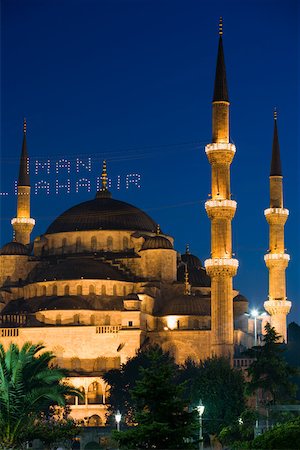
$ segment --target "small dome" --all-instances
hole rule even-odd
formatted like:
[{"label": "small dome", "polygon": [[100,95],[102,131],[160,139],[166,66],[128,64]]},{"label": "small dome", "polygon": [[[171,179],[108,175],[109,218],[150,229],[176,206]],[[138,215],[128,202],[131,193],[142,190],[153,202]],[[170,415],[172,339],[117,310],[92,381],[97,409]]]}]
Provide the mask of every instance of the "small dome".
[{"label": "small dome", "polygon": [[200,259],[196,256],[192,254],[188,253],[185,253],[181,255],[181,260],[186,264],[187,264],[189,269],[191,268],[195,268],[200,269],[202,266]]},{"label": "small dome", "polygon": [[248,299],[244,296],[241,294],[239,294],[235,296],[233,300],[235,302],[244,302],[248,303]]},{"label": "small dome", "polygon": [[28,255],[28,248],[20,242],[13,241],[6,244],[2,247],[0,251],[0,255]]},{"label": "small dome", "polygon": [[210,298],[191,295],[180,295],[176,297],[166,300],[163,304],[161,308],[158,312],[158,316],[177,315],[189,315],[210,316],[211,312],[211,303]]},{"label": "small dome", "polygon": [[166,238],[160,235],[155,235],[157,236],[150,237],[146,237],[146,238],[141,248],[141,250],[155,249],[173,249],[173,247],[170,241]]},{"label": "small dome", "polygon": [[133,293],[128,294],[125,298],[125,300],[140,300],[137,294]]}]

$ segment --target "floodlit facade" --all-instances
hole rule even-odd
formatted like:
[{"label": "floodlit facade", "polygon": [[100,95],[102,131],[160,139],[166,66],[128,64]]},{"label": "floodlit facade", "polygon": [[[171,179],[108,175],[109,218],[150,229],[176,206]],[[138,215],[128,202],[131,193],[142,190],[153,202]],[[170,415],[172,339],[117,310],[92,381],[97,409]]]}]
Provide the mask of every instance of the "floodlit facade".
[{"label": "floodlit facade", "polygon": [[[160,229],[158,224],[139,208],[113,198],[107,187],[106,162],[103,163],[101,188],[94,197],[65,211],[51,223],[42,235],[31,241],[30,237],[35,223],[30,210],[30,182],[28,169],[27,134],[25,122],[19,174],[16,218],[12,219],[14,240],[3,246],[0,252],[0,338],[6,347],[12,341],[21,346],[27,341],[44,343],[47,349],[55,352],[57,364],[67,369],[70,381],[85,394],[83,400],[71,399],[73,417],[88,425],[104,425],[108,388],[102,377],[105,371],[119,367],[135,354],[138,349],[150,343],[156,343],[173,355],[178,363],[182,363],[189,357],[197,361],[215,355],[233,358],[234,351],[253,345],[253,336],[249,333],[247,316],[248,300],[233,288],[233,280],[239,265],[232,252],[231,225],[237,203],[230,198],[230,166],[236,150],[229,137],[229,104],[221,29],[213,101],[213,140],[205,149],[212,171],[211,198],[204,204],[211,223],[211,258],[206,260],[204,267],[198,257],[190,253],[189,247],[183,255],[176,251],[173,237]],[[279,306],[286,303],[284,291],[277,293],[276,280],[271,282],[270,298],[266,306],[276,324],[283,313]],[[287,256],[283,253],[283,239],[276,251],[272,247],[267,263],[270,268],[270,279],[275,280],[275,255],[280,254],[280,269]],[[286,215],[281,202],[271,205],[272,212],[265,214],[270,224]],[[271,303],[276,300],[276,314],[271,311]],[[278,233],[283,236],[283,218]]]}]

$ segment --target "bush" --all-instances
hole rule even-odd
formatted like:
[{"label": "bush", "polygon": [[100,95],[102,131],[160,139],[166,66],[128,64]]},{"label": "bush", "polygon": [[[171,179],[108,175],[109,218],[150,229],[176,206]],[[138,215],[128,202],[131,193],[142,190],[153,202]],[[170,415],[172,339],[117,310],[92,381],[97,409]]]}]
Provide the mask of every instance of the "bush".
[{"label": "bush", "polygon": [[276,426],[270,430],[259,436],[252,442],[250,448],[253,449],[263,449],[290,450],[299,450],[300,442],[300,416],[298,418]]}]

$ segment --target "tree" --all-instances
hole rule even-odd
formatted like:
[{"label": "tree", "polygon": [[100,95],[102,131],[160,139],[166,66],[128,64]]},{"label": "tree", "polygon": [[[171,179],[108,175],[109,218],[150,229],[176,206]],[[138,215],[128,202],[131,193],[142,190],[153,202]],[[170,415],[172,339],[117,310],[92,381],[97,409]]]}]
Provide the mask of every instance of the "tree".
[{"label": "tree", "polygon": [[289,365],[285,360],[283,354],[286,348],[284,344],[279,343],[280,336],[268,322],[265,327],[265,333],[262,346],[255,346],[244,353],[251,358],[253,358],[253,362],[247,370],[250,380],[247,386],[249,393],[253,393],[261,388],[264,404],[273,404],[285,402],[295,397],[296,389],[296,385],[291,381],[291,377],[297,373],[297,369]]},{"label": "tree", "polygon": [[283,450],[287,449],[292,450],[292,449],[299,450],[300,434],[300,417],[299,417],[284,423],[274,426],[272,429],[255,438],[248,448],[255,449],[283,449]]},{"label": "tree", "polygon": [[0,448],[5,449],[11,449],[18,448],[27,438],[28,430],[32,430],[40,416],[40,412],[48,413],[50,406],[57,405],[65,406],[65,397],[68,395],[81,395],[77,390],[61,381],[66,375],[65,371],[57,367],[49,366],[54,357],[53,353],[48,351],[42,352],[44,346],[40,344],[36,345],[26,342],[20,350],[17,345],[12,343],[6,351],[1,343],[0,346]]},{"label": "tree", "polygon": [[200,398],[205,406],[203,418],[203,427],[204,431],[211,435],[217,435],[225,427],[238,420],[245,408],[245,382],[241,371],[232,368],[229,359],[213,357],[199,363],[195,363],[189,360],[183,365],[181,373],[181,380],[187,382],[186,394],[192,408],[196,407]]},{"label": "tree", "polygon": [[191,412],[188,411],[187,404],[183,397],[184,388],[182,384],[178,384],[178,368],[171,357],[163,352],[158,346],[148,348],[144,355],[148,360],[148,367],[139,369],[139,377],[136,381],[135,386],[130,393],[131,399],[133,406],[133,419],[136,425],[125,431],[121,432],[115,432],[115,436],[119,442],[120,448],[135,448],[144,449],[148,448],[167,449],[187,448],[191,446],[187,441],[194,433],[197,428],[197,424],[196,419],[197,415],[195,411]]}]

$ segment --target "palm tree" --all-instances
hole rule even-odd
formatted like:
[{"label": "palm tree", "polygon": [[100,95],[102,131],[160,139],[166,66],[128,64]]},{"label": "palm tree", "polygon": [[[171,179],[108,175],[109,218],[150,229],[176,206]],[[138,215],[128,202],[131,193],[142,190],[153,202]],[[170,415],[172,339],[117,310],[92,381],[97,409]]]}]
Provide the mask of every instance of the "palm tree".
[{"label": "palm tree", "polygon": [[33,344],[26,342],[21,349],[15,344],[11,343],[6,351],[1,343],[0,346],[0,449],[17,449],[26,439],[26,430],[32,427],[37,418],[41,412],[47,413],[50,406],[56,405],[65,406],[65,395],[73,395],[80,396],[80,393],[74,388],[61,381],[66,377],[66,372],[62,369],[54,366],[50,364],[55,356],[52,352],[47,351],[41,352],[45,347],[41,344]]}]

